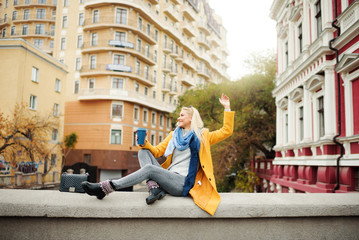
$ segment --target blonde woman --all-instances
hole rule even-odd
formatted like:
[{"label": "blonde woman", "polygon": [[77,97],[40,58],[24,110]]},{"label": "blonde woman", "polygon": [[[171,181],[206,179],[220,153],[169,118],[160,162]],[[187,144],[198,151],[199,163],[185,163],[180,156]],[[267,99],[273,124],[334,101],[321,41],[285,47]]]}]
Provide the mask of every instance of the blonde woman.
[{"label": "blonde woman", "polygon": [[[137,171],[129,175],[117,180],[110,180],[98,183],[83,182],[82,185],[87,194],[96,196],[100,200],[115,190],[132,186],[146,180],[150,195],[146,200],[147,204],[151,204],[157,200],[161,199],[168,193],[174,196],[186,196],[190,194],[197,205],[210,214],[214,214],[220,202],[220,197],[217,191],[214,177],[210,146],[225,139],[231,135],[233,131],[234,117],[234,112],[230,110],[230,101],[227,95],[222,94],[218,101],[224,106],[224,120],[222,129],[211,132],[204,128],[202,120],[197,110],[193,106],[183,107],[177,120],[177,128],[169,134],[164,141],[156,146],[152,146],[147,140],[143,146],[142,144],[138,156],[141,168]],[[161,166],[156,159],[164,155],[167,159]]]}]

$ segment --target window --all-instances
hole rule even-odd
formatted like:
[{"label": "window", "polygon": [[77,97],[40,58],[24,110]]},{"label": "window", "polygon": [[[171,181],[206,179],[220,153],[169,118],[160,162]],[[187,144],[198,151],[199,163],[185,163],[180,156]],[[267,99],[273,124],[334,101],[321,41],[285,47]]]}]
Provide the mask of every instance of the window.
[{"label": "window", "polygon": [[17,11],[13,11],[12,16],[12,20],[16,20],[17,18]]},{"label": "window", "polygon": [[98,41],[98,37],[97,33],[92,33],[91,42],[91,46],[96,46]]},{"label": "window", "polygon": [[149,110],[145,109],[143,111],[143,121],[144,123],[148,123],[148,111]]},{"label": "window", "polygon": [[36,18],[39,19],[45,19],[46,14],[45,9],[37,9],[37,13]]},{"label": "window", "polygon": [[123,111],[123,105],[121,104],[112,104],[112,117],[115,118],[122,118],[123,114],[122,115]]},{"label": "window", "polygon": [[136,131],[133,132],[132,141],[133,139],[132,145],[135,146],[137,145],[137,135]]},{"label": "window", "polygon": [[165,102],[165,93],[162,93],[162,101]]},{"label": "window", "polygon": [[26,20],[30,19],[29,18],[30,9],[29,11],[29,9],[25,9],[24,11],[24,15],[23,19]]},{"label": "window", "polygon": [[2,37],[5,38],[6,34],[6,28],[4,28],[2,32]]},{"label": "window", "polygon": [[138,61],[136,61],[135,70],[136,74],[140,74],[140,62]]},{"label": "window", "polygon": [[149,58],[150,56],[150,48],[148,44],[146,44],[145,47],[145,56]]},{"label": "window", "polygon": [[155,134],[153,133],[151,133],[151,144],[154,146],[156,144],[155,139]]},{"label": "window", "polygon": [[288,137],[289,133],[288,130],[289,132],[288,126],[288,122],[289,118],[288,120],[288,115],[286,112],[285,117],[285,142],[288,143]]},{"label": "window", "polygon": [[9,34],[13,35],[16,35],[16,26],[12,26],[11,29],[11,33]]},{"label": "window", "polygon": [[39,69],[35,67],[32,67],[32,75],[31,80],[35,82],[39,82]]},{"label": "window", "polygon": [[49,47],[52,48],[54,47],[54,40],[50,40],[50,42]]},{"label": "window", "polygon": [[156,99],[156,92],[157,91],[153,90],[153,94],[152,95],[153,99]]},{"label": "window", "polygon": [[81,57],[77,57],[76,60],[76,70],[79,71],[81,70]]},{"label": "window", "polygon": [[63,16],[62,23],[62,28],[67,28],[67,16]]},{"label": "window", "polygon": [[146,80],[149,80],[149,66],[145,65],[144,70],[144,76]]},{"label": "window", "polygon": [[118,54],[114,54],[114,64],[120,65],[124,65],[125,63],[125,56],[123,55]]},{"label": "window", "polygon": [[143,42],[139,39],[137,39],[137,51],[140,52],[141,52],[142,48],[141,43]]},{"label": "window", "polygon": [[135,83],[135,91],[138,92],[139,92],[139,84],[137,83]]},{"label": "window", "polygon": [[61,44],[60,48],[61,50],[65,50],[66,48],[66,38],[64,37],[62,38],[61,39]]},{"label": "window", "polygon": [[303,42],[302,29],[302,22],[298,27],[298,41],[299,49],[299,53],[302,53],[303,46]]},{"label": "window", "polygon": [[83,36],[82,35],[78,35],[77,40],[77,48],[82,48],[83,44]]},{"label": "window", "polygon": [[84,13],[79,13],[79,26],[83,26],[84,24]]},{"label": "window", "polygon": [[84,154],[84,163],[89,164],[87,165],[91,165],[91,154]]},{"label": "window", "polygon": [[289,62],[288,47],[288,41],[286,41],[285,44],[285,60],[286,66],[284,67],[288,67]]},{"label": "window", "polygon": [[93,13],[93,23],[98,23],[99,21],[99,10],[94,10]]},{"label": "window", "polygon": [[322,24],[321,7],[321,1],[319,0],[315,5],[315,9],[316,13],[315,15],[316,23],[317,33],[317,37],[319,37],[322,31]]},{"label": "window", "polygon": [[37,108],[37,97],[33,95],[30,95],[30,101],[29,108],[32,110],[36,110]]},{"label": "window", "polygon": [[136,106],[134,108],[134,121],[139,121],[139,108],[140,107]]},{"label": "window", "polygon": [[53,129],[52,132],[52,141],[57,141],[58,137],[58,130],[57,129]]},{"label": "window", "polygon": [[57,163],[57,155],[55,154],[51,154],[51,166],[55,166]]},{"label": "window", "polygon": [[158,40],[159,33],[158,30],[155,30],[155,41],[159,41]]},{"label": "window", "polygon": [[55,117],[59,117],[60,115],[60,111],[59,104],[55,103],[54,105],[53,114]]},{"label": "window", "polygon": [[147,97],[148,93],[148,87],[144,87],[144,95],[146,95]]},{"label": "window", "polygon": [[35,34],[44,34],[45,25],[43,24],[36,24],[35,29]]},{"label": "window", "polygon": [[154,50],[153,59],[156,63],[157,61],[157,50]]},{"label": "window", "polygon": [[157,72],[155,69],[153,72],[153,83],[156,83],[157,81]]},{"label": "window", "polygon": [[170,128],[171,124],[171,121],[169,117],[167,117],[166,126],[168,128]]},{"label": "window", "polygon": [[53,36],[54,36],[55,30],[55,26],[53,23],[50,27],[50,35]]},{"label": "window", "polygon": [[62,6],[66,7],[70,4],[68,4],[69,1],[68,0],[64,0],[64,5]]},{"label": "window", "polygon": [[146,28],[146,32],[149,37],[151,32],[151,28],[150,24],[147,23]]},{"label": "window", "polygon": [[126,34],[127,33],[123,32],[116,31],[115,34],[115,40],[118,41],[126,41]]},{"label": "window", "polygon": [[161,128],[162,127],[164,126],[164,117],[161,113],[160,115],[160,119],[159,122],[160,120],[159,124]]},{"label": "window", "polygon": [[318,115],[318,123],[319,137],[323,137],[325,133],[324,122],[324,100],[323,96],[322,96],[318,98],[318,111],[317,109]]},{"label": "window", "polygon": [[116,24],[127,24],[127,11],[126,9],[118,8],[116,10]]},{"label": "window", "polygon": [[152,125],[156,125],[156,113],[154,112],[152,112],[151,117],[151,121]]},{"label": "window", "polygon": [[90,69],[95,69],[96,67],[96,55],[91,55],[90,58]]},{"label": "window", "polygon": [[23,25],[22,31],[22,35],[27,35],[29,30],[29,28],[28,24],[24,24],[26,25]]},{"label": "window", "polygon": [[112,129],[111,132],[111,144],[121,144],[122,132],[121,130],[116,130]]},{"label": "window", "polygon": [[143,19],[139,17],[138,20],[138,29],[141,30],[143,29],[142,20]]},{"label": "window", "polygon": [[166,86],[166,75],[164,72],[162,76],[163,76],[162,88],[164,88],[165,90]]},{"label": "window", "polygon": [[123,79],[119,78],[113,78],[112,81],[112,88],[115,89],[123,89]]},{"label": "window", "polygon": [[89,79],[89,83],[88,81],[89,85],[89,89],[94,89],[95,85],[95,79]]},{"label": "window", "polygon": [[74,94],[78,94],[79,90],[79,82],[77,79],[74,83]]},{"label": "window", "polygon": [[43,46],[44,40],[42,39],[34,39],[34,45],[40,48]]},{"label": "window", "polygon": [[304,126],[303,111],[303,106],[299,107],[299,140],[302,141],[304,137]]},{"label": "window", "polygon": [[55,81],[55,91],[57,92],[61,92],[61,80],[57,79]]}]

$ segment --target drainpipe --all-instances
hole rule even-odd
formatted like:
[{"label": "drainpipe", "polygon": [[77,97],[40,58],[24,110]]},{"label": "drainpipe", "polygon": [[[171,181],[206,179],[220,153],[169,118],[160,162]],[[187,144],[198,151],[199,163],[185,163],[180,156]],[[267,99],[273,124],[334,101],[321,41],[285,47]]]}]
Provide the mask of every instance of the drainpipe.
[{"label": "drainpipe", "polygon": [[[339,163],[344,154],[344,149],[343,144],[338,141],[337,139],[341,134],[341,103],[340,82],[340,75],[337,71],[336,75],[337,79],[337,100],[338,110],[337,115],[338,123],[337,121],[338,134],[334,136],[333,141],[334,143],[340,147],[340,154],[337,159],[336,163],[337,183],[333,190],[333,194],[335,191],[339,189],[339,185],[340,177],[339,178],[340,170]],[[335,51],[336,57],[336,65],[338,65],[339,61],[339,54],[338,49],[336,49],[332,47],[332,43],[340,36],[340,28],[336,25],[338,20],[337,19],[337,0],[334,0],[334,12],[335,18],[332,23],[332,27],[334,27],[337,31],[337,36],[333,39],[329,41],[329,48],[334,51]]]}]

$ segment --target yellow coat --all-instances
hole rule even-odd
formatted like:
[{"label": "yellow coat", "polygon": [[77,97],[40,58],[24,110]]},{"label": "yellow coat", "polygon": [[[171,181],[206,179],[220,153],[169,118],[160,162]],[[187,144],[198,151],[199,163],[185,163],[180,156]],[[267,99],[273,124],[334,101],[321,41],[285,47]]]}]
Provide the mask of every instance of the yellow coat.
[{"label": "yellow coat", "polygon": [[[210,146],[223,140],[232,135],[234,122],[234,111],[224,111],[224,118],[223,127],[218,130],[210,132],[206,129],[202,130],[201,143],[199,153],[200,167],[197,172],[196,177],[195,184],[189,193],[192,197],[196,205],[197,205],[213,216],[221,200],[217,190],[213,171],[212,156],[211,158]],[[143,148],[149,149],[155,158],[161,157],[163,155],[172,136],[173,132],[170,133],[163,142],[156,146],[153,146],[147,141]],[[172,155],[169,155],[166,160],[161,166],[166,169],[170,166],[172,159]]]}]

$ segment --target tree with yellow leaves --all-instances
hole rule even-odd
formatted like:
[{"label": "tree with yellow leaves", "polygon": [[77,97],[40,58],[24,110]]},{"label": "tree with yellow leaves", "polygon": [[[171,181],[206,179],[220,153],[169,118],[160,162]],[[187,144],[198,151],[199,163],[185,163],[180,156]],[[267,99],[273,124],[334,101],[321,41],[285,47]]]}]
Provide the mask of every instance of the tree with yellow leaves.
[{"label": "tree with yellow leaves", "polygon": [[[12,167],[18,165],[18,153],[21,152],[21,156],[32,162],[36,162],[40,160],[48,160],[50,155],[54,148],[61,147],[56,143],[51,143],[51,135],[54,129],[58,129],[60,121],[51,114],[47,116],[40,116],[40,114],[32,111],[24,104],[16,104],[15,108],[12,114],[9,117],[0,111],[0,154],[3,154],[6,160],[12,163]],[[43,176],[47,175],[51,170],[53,166],[44,169]]]}]

